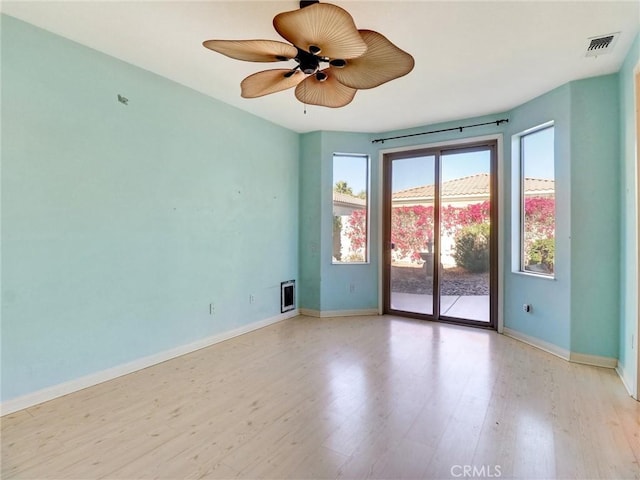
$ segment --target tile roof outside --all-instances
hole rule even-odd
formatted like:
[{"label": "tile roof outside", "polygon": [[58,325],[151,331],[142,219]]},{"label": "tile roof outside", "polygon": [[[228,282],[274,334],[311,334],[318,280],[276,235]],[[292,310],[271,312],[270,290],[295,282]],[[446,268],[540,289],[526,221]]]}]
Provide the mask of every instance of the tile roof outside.
[{"label": "tile roof outside", "polygon": [[348,194],[336,192],[334,190],[333,195],[333,204],[341,204],[349,206],[355,206],[366,207],[366,199],[359,198]]},{"label": "tile roof outside", "polygon": [[[444,198],[489,195],[490,187],[490,174],[483,173],[443,182],[442,187],[442,195]],[[392,195],[394,200],[425,198],[433,198],[434,194],[434,185],[425,185],[396,192]],[[525,194],[533,194],[537,193],[544,194],[553,192],[555,183],[554,180],[534,178],[525,178]]]}]

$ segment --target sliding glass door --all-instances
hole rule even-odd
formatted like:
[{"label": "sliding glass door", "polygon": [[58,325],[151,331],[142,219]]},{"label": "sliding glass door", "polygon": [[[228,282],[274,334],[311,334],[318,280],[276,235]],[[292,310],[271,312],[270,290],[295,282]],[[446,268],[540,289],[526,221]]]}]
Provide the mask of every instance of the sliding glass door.
[{"label": "sliding glass door", "polygon": [[495,142],[402,152],[385,155],[385,216],[384,220],[385,252],[385,312],[423,318],[494,327],[497,269],[496,201],[497,196],[495,179],[496,149]]},{"label": "sliding glass door", "polygon": [[435,189],[435,165],[436,157],[430,155],[394,159],[390,164],[391,170],[391,190],[396,203],[390,211],[390,236],[389,240],[391,259],[389,266],[390,309],[428,315],[434,315],[434,306],[431,300],[434,294],[435,265],[434,261],[435,229],[435,206],[433,193]]}]

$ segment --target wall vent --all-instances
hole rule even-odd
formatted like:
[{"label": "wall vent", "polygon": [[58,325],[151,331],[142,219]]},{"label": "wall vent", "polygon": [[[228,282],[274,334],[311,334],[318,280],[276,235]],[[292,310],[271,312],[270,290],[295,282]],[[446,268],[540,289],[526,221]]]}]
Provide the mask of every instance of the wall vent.
[{"label": "wall vent", "polygon": [[291,281],[281,282],[281,313],[296,309],[295,308],[295,280],[289,280]]},{"label": "wall vent", "polygon": [[595,37],[591,37],[588,39],[589,43],[587,47],[586,56],[587,57],[603,55],[611,52],[621,33],[619,32],[603,35]]}]

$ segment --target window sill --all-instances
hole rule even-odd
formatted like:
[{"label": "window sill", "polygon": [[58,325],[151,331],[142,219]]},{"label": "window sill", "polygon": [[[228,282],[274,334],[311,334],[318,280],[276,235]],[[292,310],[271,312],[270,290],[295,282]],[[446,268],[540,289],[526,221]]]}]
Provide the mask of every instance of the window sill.
[{"label": "window sill", "polygon": [[368,262],[332,262],[332,265],[367,265],[371,263],[371,262],[366,261]]},{"label": "window sill", "polygon": [[532,272],[528,272],[517,270],[512,270],[512,272],[511,273],[522,276],[536,278],[544,280],[548,280],[555,281],[556,279],[555,275],[546,275]]}]

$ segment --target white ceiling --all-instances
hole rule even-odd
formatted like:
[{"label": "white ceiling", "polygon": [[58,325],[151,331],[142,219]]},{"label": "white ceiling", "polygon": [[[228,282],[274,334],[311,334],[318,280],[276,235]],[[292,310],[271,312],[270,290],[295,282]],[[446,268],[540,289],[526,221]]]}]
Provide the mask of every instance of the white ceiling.
[{"label": "white ceiling", "polygon": [[[506,111],[569,81],[618,71],[640,25],[640,1],[465,1],[356,1],[342,0],[333,2],[349,11],[358,27],[379,31],[394,43],[414,56],[417,64],[411,74],[373,89],[359,91],[351,105],[337,109],[309,106],[306,114],[291,90],[255,99],[241,99],[239,83],[247,75],[268,68],[281,68],[281,64],[266,64],[237,61],[208,50],[200,44],[207,39],[281,39],[272,26],[272,18],[278,13],[299,8],[298,1],[84,1],[3,1],[0,7],[3,12],[170,79],[244,110],[296,131],[332,130],[375,133]],[[622,31],[617,44],[610,54],[586,58],[585,54],[589,37]]]}]

